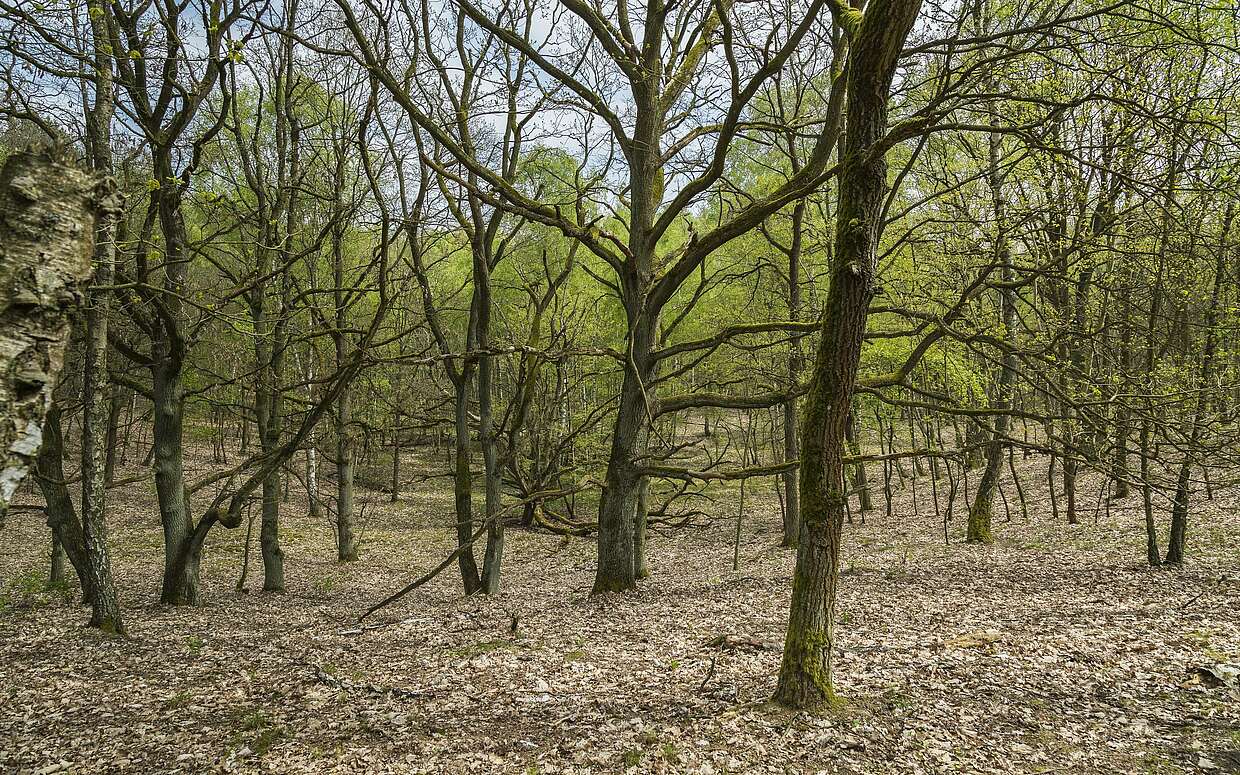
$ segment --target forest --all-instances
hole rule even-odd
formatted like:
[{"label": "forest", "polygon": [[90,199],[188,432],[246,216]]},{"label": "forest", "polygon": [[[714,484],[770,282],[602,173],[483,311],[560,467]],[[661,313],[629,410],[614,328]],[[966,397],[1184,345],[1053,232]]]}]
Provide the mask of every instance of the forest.
[{"label": "forest", "polygon": [[0,0],[0,772],[51,773],[1240,773],[1240,6],[1224,0]]}]

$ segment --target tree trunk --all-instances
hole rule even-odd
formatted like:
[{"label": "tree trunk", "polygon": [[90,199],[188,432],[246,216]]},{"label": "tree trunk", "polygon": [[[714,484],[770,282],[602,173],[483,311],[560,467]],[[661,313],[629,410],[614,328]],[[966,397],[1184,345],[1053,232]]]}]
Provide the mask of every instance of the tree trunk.
[{"label": "tree trunk", "polygon": [[1139,438],[1139,443],[1141,487],[1146,538],[1147,562],[1152,568],[1161,565],[1162,560],[1158,540],[1157,527],[1154,515],[1152,485],[1150,481],[1150,449],[1151,421],[1146,417],[1142,422]]},{"label": "tree trunk", "polygon": [[[1074,526],[1079,523],[1076,507],[1076,481],[1078,466],[1078,461],[1071,456],[1076,453],[1069,449],[1065,449],[1065,454],[1062,467],[1062,476],[1065,498],[1065,507],[1067,523]],[[1073,431],[1072,438],[1079,438],[1079,434]]]},{"label": "tree trunk", "polygon": [[638,486],[638,495],[634,515],[634,574],[637,579],[644,579],[650,576],[647,554],[647,537],[648,529],[650,480],[649,476],[643,476]]},{"label": "tree trunk", "polygon": [[638,314],[631,336],[631,362],[625,371],[605,479],[605,488],[600,502],[598,542],[598,564],[592,594],[629,591],[636,586],[633,530],[641,477],[636,460],[647,430],[648,416],[644,385],[652,373],[649,356],[653,346],[653,327],[645,314]]},{"label": "tree trunk", "polygon": [[70,332],[70,313],[82,303],[79,285],[90,276],[94,220],[98,212],[115,210],[116,202],[90,175],[45,153],[18,152],[9,157],[0,171],[0,286],[8,295],[0,316],[0,434],[3,462],[0,466],[0,515],[34,463],[41,443],[43,420],[52,403],[52,390],[64,365],[64,355]]},{"label": "tree trunk", "polygon": [[173,605],[197,605],[200,599],[196,561],[189,557],[189,544],[194,528],[184,476],[184,431],[185,393],[183,372],[187,343],[180,328],[190,262],[186,227],[182,210],[182,190],[174,172],[171,148],[157,145],[152,152],[155,180],[166,182],[154,193],[164,245],[163,290],[163,313],[152,336],[150,369],[152,377],[153,443],[151,454],[165,544],[165,563],[160,602]]},{"label": "tree trunk", "polygon": [[834,616],[846,498],[844,447],[868,310],[875,288],[877,244],[882,232],[882,212],[887,190],[887,167],[884,153],[870,153],[886,131],[889,90],[899,53],[919,11],[921,0],[893,0],[868,8],[864,15],[850,10],[852,52],[847,73],[847,128],[840,159],[838,216],[831,278],[810,389],[806,397],[802,431],[801,480],[802,521],[786,640],[774,700],[784,705],[803,709],[834,700],[831,669],[834,647]]},{"label": "tree trunk", "polygon": [[85,315],[86,337],[84,357],[82,457],[82,522],[85,552],[90,580],[92,611],[90,626],[108,633],[123,634],[125,630],[113,581],[107,542],[106,514],[107,458],[106,444],[109,430],[111,411],[108,387],[108,323],[115,252],[115,222],[113,214],[101,214],[96,226],[95,269],[94,285],[101,289],[89,291]]},{"label": "tree trunk", "polygon": [[[858,462],[853,465],[853,488],[857,491],[859,508],[863,515],[873,509],[872,500],[866,468],[864,462]],[[846,431],[846,440],[851,454],[860,455],[862,451],[859,436],[859,421],[854,413],[848,424]]]},{"label": "tree trunk", "polygon": [[[401,485],[400,466],[401,444],[400,433],[401,413],[396,409],[393,419],[391,464],[390,475],[390,502],[398,502],[400,498],[400,489]],[[400,401],[399,380],[396,380],[397,387],[395,400]]]},{"label": "tree trunk", "polygon": [[46,415],[42,444],[37,457],[35,476],[44,498],[47,525],[52,531],[58,545],[68,558],[78,577],[84,602],[91,603],[93,596],[82,530],[63,470],[64,446],[59,407],[54,402]]},{"label": "tree trunk", "polygon": [[1183,563],[1187,529],[1187,523],[1190,493],[1190,477],[1192,465],[1192,456],[1190,452],[1185,457],[1179,468],[1171,518],[1167,549],[1164,563],[1170,565],[1179,565]]},{"label": "tree trunk", "polygon": [[[358,546],[354,526],[354,493],[355,449],[352,424],[351,388],[346,384],[337,396],[335,420],[337,483],[336,513],[338,562],[349,562],[358,560]],[[348,319],[345,296],[347,291],[344,262],[343,235],[337,229],[333,234],[333,268],[335,312],[335,330],[333,334],[336,368],[342,368],[347,357],[346,346],[346,334]]]},{"label": "tree trunk", "polygon": [[[798,467],[785,472],[782,476],[782,482],[785,505],[781,546],[794,548],[797,544],[801,519],[799,494],[800,476]],[[785,404],[783,413],[784,431],[784,462],[796,461],[800,455],[796,423],[797,403],[794,398]]]},{"label": "tree trunk", "polygon": [[1181,461],[1172,513],[1165,564],[1180,565],[1184,562],[1191,485],[1191,471],[1197,464],[1198,449],[1206,420],[1207,394],[1213,381],[1214,365],[1218,343],[1217,325],[1223,284],[1226,278],[1226,262],[1230,252],[1230,234],[1235,212],[1234,203],[1229,201],[1224,215],[1216,259],[1211,295],[1204,322],[1205,340],[1201,353],[1197,378],[1197,396],[1189,424],[1187,448]]},{"label": "tree trunk", "polygon": [[[260,529],[260,543],[264,569],[264,591],[281,592],[285,590],[283,562],[284,556],[279,539],[281,483],[280,467],[276,465],[262,482],[262,517]],[[279,386],[273,382],[266,397],[269,406],[263,436],[264,453],[274,454],[279,446],[282,427],[282,404]],[[273,380],[278,379],[278,367],[274,367],[269,371]]]},{"label": "tree trunk", "polygon": [[482,246],[476,246],[474,252],[474,277],[476,301],[476,346],[483,354],[479,359],[477,369],[478,435],[484,463],[484,504],[487,535],[481,582],[483,592],[491,596],[499,592],[505,539],[503,522],[500,518],[502,471],[499,463],[497,434],[493,422],[493,360],[487,353],[490,347],[491,309],[490,271],[488,253]]},{"label": "tree trunk", "polygon": [[[250,304],[255,333],[256,383],[254,393],[254,409],[261,452],[268,457],[276,454],[281,443],[283,403],[282,399],[283,325],[273,320],[267,308],[267,279],[273,272],[271,252],[266,246],[258,246],[261,256],[258,265],[259,280],[251,291]],[[282,592],[285,588],[282,551],[279,539],[281,488],[280,466],[274,466],[262,481],[260,544],[264,570],[263,591]],[[270,233],[267,239],[274,243],[280,237]],[[282,311],[277,310],[277,318],[283,318]]]},{"label": "tree trunk", "polygon": [[355,450],[352,436],[351,389],[345,386],[337,399],[336,424],[336,441],[337,491],[336,504],[338,561],[349,562],[358,560],[358,546],[354,528],[354,492]]},{"label": "tree trunk", "polygon": [[66,585],[65,569],[66,554],[54,530],[51,534],[51,549],[48,578],[46,589],[62,588]]},{"label": "tree trunk", "polygon": [[[108,387],[108,329],[116,252],[116,238],[121,202],[118,195],[113,212],[101,213],[95,225],[94,285],[98,290],[89,290],[85,315],[86,340],[84,354],[82,451],[81,456],[83,540],[91,591],[92,616],[89,625],[108,633],[123,634],[125,630],[113,581],[106,536],[106,489],[109,478],[109,438],[112,432],[113,404]],[[106,22],[98,14],[91,14],[90,22],[94,44],[94,106],[86,111],[87,145],[93,168],[101,175],[112,174],[111,124],[114,112],[111,52],[106,49],[109,38]]]},{"label": "tree trunk", "polygon": [[[305,449],[305,475],[309,509],[309,515],[316,520],[322,517],[322,506],[319,496],[318,481],[317,432],[312,428],[308,434]],[[315,400],[313,386],[315,376],[313,361],[315,354],[312,347],[307,349],[305,372],[307,401],[311,403]]]},{"label": "tree trunk", "polygon": [[115,478],[115,470],[118,460],[123,458],[119,449],[125,442],[120,433],[120,418],[124,404],[124,395],[122,389],[114,384],[109,392],[109,411],[107,436],[105,444],[106,449],[104,478],[106,483],[111,483]]},{"label": "tree trunk", "polygon": [[993,208],[996,225],[995,258],[1000,267],[1002,285],[1000,291],[1000,322],[1003,341],[1007,346],[1001,353],[999,378],[996,384],[992,402],[993,414],[993,434],[985,448],[985,466],[969,516],[966,540],[971,543],[990,543],[992,539],[993,503],[1002,473],[1003,461],[1010,421],[1008,411],[1011,407],[1016,363],[1013,351],[1015,331],[1017,321],[1015,303],[1010,285],[1014,279],[1005,223],[1005,201],[1002,190],[1002,178],[999,171],[1001,135],[992,132],[989,147],[989,177]]},{"label": "tree trunk", "polygon": [[471,369],[463,369],[460,381],[456,382],[455,413],[455,470],[453,479],[456,527],[459,554],[458,563],[462,578],[463,590],[466,595],[472,594],[481,588],[482,582],[472,545],[468,545],[474,531],[472,515],[472,473],[470,467],[470,439],[468,405],[468,392],[472,378]]},{"label": "tree trunk", "polygon": [[153,422],[153,466],[164,538],[165,559],[160,602],[171,605],[196,605],[199,601],[197,568],[186,556],[192,528],[183,469],[183,387],[179,368],[171,369],[162,357],[152,368],[154,413]]},{"label": "tree trunk", "polygon": [[[789,320],[795,321],[799,319],[801,302],[800,267],[805,200],[799,200],[793,210],[791,243],[788,255],[788,298]],[[799,490],[799,468],[793,468],[782,475],[785,506],[783,520],[782,546],[791,548],[797,546],[801,517]],[[783,406],[783,421],[784,463],[795,461],[799,458],[799,441],[797,429],[797,398],[789,399]],[[789,385],[798,385],[803,367],[803,357],[799,338],[791,341],[788,365]],[[795,150],[795,145],[790,143],[790,149]]]}]

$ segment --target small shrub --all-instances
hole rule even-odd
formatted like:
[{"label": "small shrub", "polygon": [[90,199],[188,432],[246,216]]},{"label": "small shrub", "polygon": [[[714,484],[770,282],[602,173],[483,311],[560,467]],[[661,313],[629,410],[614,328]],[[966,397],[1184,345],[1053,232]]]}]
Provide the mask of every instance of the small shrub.
[{"label": "small shrub", "polygon": [[263,729],[257,734],[251,747],[254,752],[260,756],[264,754],[277,742],[284,737],[284,731],[283,727],[277,726],[271,726]]},{"label": "small shrub", "polygon": [[677,747],[673,742],[669,741],[664,743],[660,750],[661,756],[667,763],[674,765],[680,763],[680,755]]},{"label": "small shrub", "polygon": [[247,731],[258,731],[263,729],[269,725],[269,721],[261,710],[256,710],[242,719],[242,727]]}]

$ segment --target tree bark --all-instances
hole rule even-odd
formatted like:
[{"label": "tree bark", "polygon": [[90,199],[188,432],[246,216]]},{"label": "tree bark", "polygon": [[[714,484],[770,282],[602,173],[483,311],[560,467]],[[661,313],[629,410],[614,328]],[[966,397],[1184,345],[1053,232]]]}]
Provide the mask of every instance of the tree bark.
[{"label": "tree bark", "polygon": [[106,514],[107,474],[107,442],[111,412],[111,403],[108,388],[108,331],[112,277],[115,255],[115,219],[111,213],[99,216],[96,229],[95,270],[94,284],[99,288],[89,291],[85,317],[86,336],[84,360],[82,454],[82,522],[85,552],[90,580],[92,611],[90,625],[107,633],[123,634],[125,630],[113,581],[107,542]]},{"label": "tree bark", "polygon": [[[793,209],[791,242],[788,254],[788,302],[789,320],[798,321],[801,305],[800,270],[805,200],[799,200]],[[783,490],[785,505],[783,516],[782,546],[790,548],[796,547],[799,535],[801,516],[799,492],[799,468],[793,468],[782,475]],[[783,422],[784,462],[797,461],[800,455],[797,425],[797,400],[794,396],[783,405]],[[788,365],[789,385],[799,384],[804,359],[799,337],[791,341]],[[790,149],[795,149],[795,144],[790,142]]]},{"label": "tree bark", "polygon": [[[109,633],[123,634],[125,630],[113,581],[106,536],[108,465],[108,441],[111,428],[112,408],[107,360],[109,351],[108,332],[115,261],[118,217],[123,207],[120,196],[114,194],[110,210],[99,214],[95,228],[94,265],[94,287],[88,292],[85,316],[86,339],[84,357],[83,400],[84,408],[81,457],[83,538],[91,591],[92,616],[89,625]],[[94,104],[86,113],[88,148],[94,170],[102,176],[112,174],[111,124],[114,112],[112,56],[106,48],[108,33],[103,15],[90,13],[95,63]]]},{"label": "tree bark", "polygon": [[197,562],[187,556],[192,529],[183,466],[183,412],[184,390],[179,367],[172,368],[162,360],[152,367],[154,405],[153,428],[154,443],[152,461],[163,529],[165,558],[160,602],[170,605],[197,605],[199,601]]},{"label": "tree bark", "polygon": [[1000,357],[1000,371],[992,398],[993,418],[993,433],[985,448],[985,466],[969,516],[967,528],[967,541],[971,543],[988,543],[992,542],[993,503],[1002,473],[1003,460],[1010,421],[1008,411],[1011,406],[1016,363],[1013,350],[1016,321],[1016,311],[1011,284],[1013,280],[1011,257],[1005,227],[1005,202],[1002,189],[1002,179],[999,169],[1001,136],[997,133],[991,133],[989,149],[989,183],[996,226],[995,245],[995,259],[1000,267],[1000,279],[1004,284],[999,291],[1001,335],[1006,346]]},{"label": "tree bark", "polygon": [[598,544],[598,563],[592,594],[629,591],[636,586],[633,530],[641,477],[637,463],[638,451],[648,430],[647,395],[644,386],[653,372],[649,356],[653,346],[653,326],[646,314],[639,314],[634,325],[630,343],[631,363],[625,371],[605,479],[605,488],[600,502]]},{"label": "tree bark", "polygon": [[[352,396],[350,387],[345,385],[337,397],[335,419],[337,486],[336,510],[338,562],[351,562],[358,560],[358,545],[354,527],[354,493],[355,449],[352,424]],[[333,233],[333,269],[335,309],[335,329],[333,333],[337,369],[342,368],[347,356],[345,333],[348,322],[345,298],[346,294],[343,247],[343,234]]]},{"label": "tree bark", "polygon": [[490,349],[492,304],[489,251],[482,245],[475,245],[473,252],[473,273],[476,300],[475,339],[479,351],[485,353],[479,358],[477,371],[478,435],[484,463],[484,505],[487,533],[481,582],[483,592],[488,595],[498,594],[499,590],[505,539],[503,522],[498,516],[501,506],[501,491],[502,473],[497,450],[498,440],[493,420],[493,360],[486,352]]},{"label": "tree bark", "polygon": [[52,404],[52,390],[63,368],[72,312],[82,303],[81,284],[90,276],[95,220],[101,210],[110,211],[116,204],[92,176],[46,151],[14,153],[0,171],[0,287],[8,294],[0,314],[0,467],[0,515],[6,509],[11,498],[35,462],[42,439],[44,419]]},{"label": "tree bark", "polygon": [[869,303],[875,293],[877,246],[882,230],[882,212],[887,190],[887,166],[884,153],[871,153],[886,131],[890,86],[901,48],[918,14],[922,0],[894,0],[868,8],[864,16],[850,9],[846,26],[852,49],[847,74],[847,127],[840,158],[839,202],[831,279],[809,391],[804,401],[801,485],[802,524],[794,576],[788,628],[774,700],[798,709],[834,701],[831,668],[834,645],[834,620],[842,531],[846,512],[845,437],[857,375]]},{"label": "tree bark", "polygon": [[73,566],[81,585],[83,601],[90,604],[93,598],[91,582],[82,530],[73,500],[66,482],[63,467],[64,445],[59,406],[53,403],[46,416],[42,444],[38,454],[35,475],[37,483],[44,497],[46,521],[58,544]]},{"label": "tree bark", "polygon": [[638,495],[634,515],[634,574],[637,579],[644,579],[650,576],[647,552],[647,538],[648,532],[649,510],[650,476],[643,476],[638,486]]},{"label": "tree bark", "polygon": [[462,579],[463,590],[466,595],[472,594],[481,588],[482,582],[471,542],[474,529],[472,514],[472,473],[470,467],[470,439],[468,405],[468,387],[472,380],[472,368],[462,368],[461,380],[454,384],[456,391],[455,402],[454,475],[453,479],[456,526],[459,554],[457,560]]}]

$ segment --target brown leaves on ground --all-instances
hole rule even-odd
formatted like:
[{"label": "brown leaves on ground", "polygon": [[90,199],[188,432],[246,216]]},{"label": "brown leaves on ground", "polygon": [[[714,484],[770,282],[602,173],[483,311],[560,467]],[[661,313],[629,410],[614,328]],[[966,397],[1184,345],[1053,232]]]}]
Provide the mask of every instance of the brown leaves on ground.
[{"label": "brown leaves on ground", "polygon": [[1240,662],[1240,587],[1234,580],[1240,561],[1235,493],[1220,493],[1194,507],[1190,565],[1178,570],[1142,568],[1144,543],[1135,502],[1098,509],[1077,526],[1050,524],[1044,503],[1031,502],[1034,521],[996,522],[997,544],[983,548],[962,544],[963,507],[952,524],[953,544],[944,546],[941,522],[903,494],[890,524],[877,513],[847,529],[836,676],[845,707],[825,714],[793,713],[769,706],[785,623],[792,554],[777,547],[777,505],[763,503],[746,518],[740,573],[731,572],[731,524],[651,538],[652,577],[632,596],[589,599],[594,547],[588,540],[512,532],[501,597],[464,599],[451,572],[359,626],[355,616],[369,603],[435,564],[451,549],[449,492],[437,489],[367,506],[362,562],[336,565],[328,525],[311,522],[297,503],[285,506],[286,595],[234,594],[245,531],[213,533],[203,570],[206,607],[176,610],[155,606],[162,546],[149,494],[137,485],[113,522],[116,570],[133,638],[104,638],[82,627],[88,615],[61,594],[34,591],[45,568],[46,531],[34,516],[12,515],[0,538],[0,772],[641,773],[1240,772],[1240,700],[1218,675]]}]

